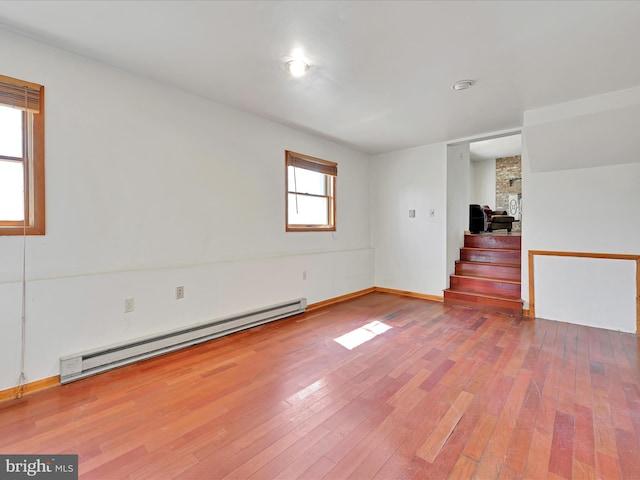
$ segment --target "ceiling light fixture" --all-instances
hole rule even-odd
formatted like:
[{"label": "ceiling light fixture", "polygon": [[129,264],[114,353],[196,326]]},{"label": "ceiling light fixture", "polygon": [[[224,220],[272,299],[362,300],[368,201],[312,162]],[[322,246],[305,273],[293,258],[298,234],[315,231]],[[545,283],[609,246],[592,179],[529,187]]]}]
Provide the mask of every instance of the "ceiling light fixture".
[{"label": "ceiling light fixture", "polygon": [[305,74],[308,69],[309,71],[310,65],[304,61],[299,59],[293,59],[286,63],[287,70],[295,77],[299,77]]},{"label": "ceiling light fixture", "polygon": [[456,82],[452,85],[452,89],[456,91],[468,89],[472,87],[475,83],[475,81],[473,80],[461,80]]}]

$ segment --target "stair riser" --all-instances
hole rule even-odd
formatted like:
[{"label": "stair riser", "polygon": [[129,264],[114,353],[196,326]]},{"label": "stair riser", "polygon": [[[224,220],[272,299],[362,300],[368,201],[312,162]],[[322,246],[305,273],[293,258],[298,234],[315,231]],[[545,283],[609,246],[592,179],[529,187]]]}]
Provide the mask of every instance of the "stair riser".
[{"label": "stair riser", "polygon": [[521,281],[521,270],[519,266],[509,266],[489,264],[482,264],[470,262],[456,262],[455,273],[457,275],[483,277],[504,280]]},{"label": "stair riser", "polygon": [[481,297],[474,297],[473,294],[467,294],[445,290],[444,293],[444,301],[445,305],[457,305],[502,312],[508,314],[522,316],[522,300],[492,299],[488,299]]},{"label": "stair riser", "polygon": [[504,283],[504,282],[480,279],[464,277],[458,277],[452,276],[450,282],[452,290],[457,290],[465,292],[469,292],[508,298],[513,299],[520,299],[521,295],[521,288],[520,284]]},{"label": "stair riser", "polygon": [[521,236],[493,235],[479,234],[481,235],[465,235],[464,240],[464,247],[481,248],[495,248],[521,250]]},{"label": "stair riser", "polygon": [[483,250],[479,250],[463,248],[460,252],[460,260],[490,263],[494,262],[497,263],[502,263],[512,265],[521,265],[520,251]]}]

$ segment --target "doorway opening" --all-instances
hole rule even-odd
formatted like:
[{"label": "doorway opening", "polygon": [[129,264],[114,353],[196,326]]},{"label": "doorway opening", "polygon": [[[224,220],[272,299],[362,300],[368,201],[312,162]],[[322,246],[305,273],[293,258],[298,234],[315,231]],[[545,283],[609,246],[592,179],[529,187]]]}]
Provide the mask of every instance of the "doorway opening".
[{"label": "doorway opening", "polygon": [[522,316],[521,278],[522,184],[521,133],[517,131],[505,134],[465,141],[447,145],[447,254],[448,288],[444,292],[445,304],[470,306]]},{"label": "doorway opening", "polygon": [[521,134],[518,134],[469,142],[470,158],[470,176],[471,182],[470,203],[489,207],[492,211],[505,212],[514,219],[512,229],[514,233],[522,231],[522,185]]}]

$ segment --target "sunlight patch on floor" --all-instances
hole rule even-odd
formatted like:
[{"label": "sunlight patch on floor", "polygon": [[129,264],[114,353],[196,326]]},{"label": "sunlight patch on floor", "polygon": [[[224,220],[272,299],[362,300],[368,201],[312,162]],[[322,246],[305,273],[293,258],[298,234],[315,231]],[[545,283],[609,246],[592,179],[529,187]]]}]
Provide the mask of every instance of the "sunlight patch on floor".
[{"label": "sunlight patch on floor", "polygon": [[374,321],[334,339],[337,343],[350,350],[370,340],[392,328],[392,327],[383,323],[378,321]]}]

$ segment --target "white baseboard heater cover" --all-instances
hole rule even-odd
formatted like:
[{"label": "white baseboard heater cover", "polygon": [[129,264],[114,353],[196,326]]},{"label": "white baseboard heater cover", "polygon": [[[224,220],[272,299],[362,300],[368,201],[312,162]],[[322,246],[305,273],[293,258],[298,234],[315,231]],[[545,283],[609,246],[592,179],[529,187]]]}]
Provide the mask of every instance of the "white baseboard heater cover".
[{"label": "white baseboard heater cover", "polygon": [[158,334],[147,337],[135,339],[128,342],[66,356],[60,358],[60,379],[63,384],[145,359],[187,347],[242,330],[304,312],[307,304],[305,297],[294,300],[249,311],[243,313]]}]

